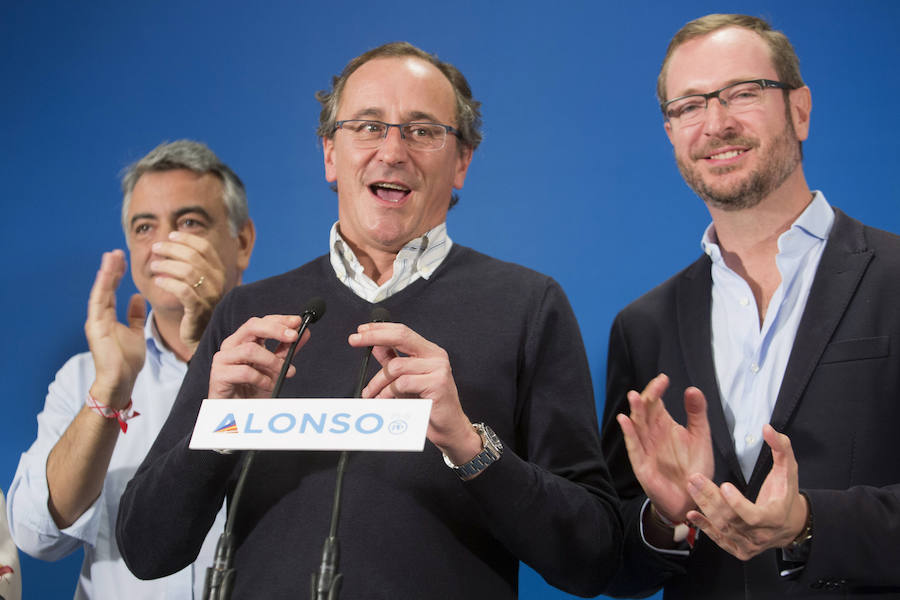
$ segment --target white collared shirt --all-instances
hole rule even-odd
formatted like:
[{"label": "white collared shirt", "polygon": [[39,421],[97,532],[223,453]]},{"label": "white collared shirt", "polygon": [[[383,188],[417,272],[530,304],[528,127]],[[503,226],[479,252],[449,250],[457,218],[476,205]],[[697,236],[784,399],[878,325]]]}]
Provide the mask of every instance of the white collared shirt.
[{"label": "white collared shirt", "polygon": [[421,278],[428,279],[447,256],[453,243],[447,234],[445,222],[438,225],[421,236],[406,243],[394,259],[392,277],[380,286],[367,276],[353,251],[340,235],[337,222],[331,227],[329,244],[331,264],[338,279],[348,287],[358,296],[372,303],[380,302],[401,290]]},{"label": "white collared shirt", "polygon": [[745,480],[749,480],[763,444],[762,426],[770,421],[797,331],[821,257],[834,221],[834,212],[821,192],[816,191],[812,201],[787,231],[779,236],[776,264],[781,276],[781,282],[772,297],[761,326],[755,297],[747,282],[725,264],[712,224],[706,229],[701,242],[702,248],[712,261],[712,303],[711,318],[712,346],[716,375],[726,420]]},{"label": "white collared shirt", "polygon": [[144,331],[146,346],[145,363],[136,380],[132,393],[133,407],[140,415],[129,421],[127,433],[119,435],[99,498],[70,526],[63,530],[57,528],[48,510],[47,458],[60,437],[82,408],[95,375],[91,353],[81,353],[68,360],[49,387],[44,409],[38,416],[38,437],[22,456],[7,496],[8,519],[13,539],[24,552],[44,560],[56,560],[84,547],[84,560],[74,596],[76,600],[95,598],[126,598],[130,600],[188,600],[201,597],[206,567],[211,566],[215,544],[224,527],[224,508],[218,515],[194,564],[168,577],[147,581],[139,580],[131,574],[120,555],[115,538],[115,528],[120,496],[150,448],[171,409],[188,366],[163,344],[150,313]]}]

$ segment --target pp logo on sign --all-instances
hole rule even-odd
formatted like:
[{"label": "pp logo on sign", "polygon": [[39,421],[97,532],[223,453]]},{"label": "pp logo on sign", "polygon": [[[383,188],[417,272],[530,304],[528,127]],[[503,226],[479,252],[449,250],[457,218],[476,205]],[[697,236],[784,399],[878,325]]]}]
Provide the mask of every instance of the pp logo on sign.
[{"label": "pp logo on sign", "polygon": [[407,430],[408,426],[405,420],[398,419],[391,422],[388,427],[388,432],[392,434],[397,435],[403,434]]}]

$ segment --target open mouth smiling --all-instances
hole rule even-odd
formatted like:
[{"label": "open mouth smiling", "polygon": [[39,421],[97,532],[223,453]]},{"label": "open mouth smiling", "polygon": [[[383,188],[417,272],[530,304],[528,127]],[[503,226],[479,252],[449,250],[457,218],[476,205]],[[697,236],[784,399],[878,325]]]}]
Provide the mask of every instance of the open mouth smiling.
[{"label": "open mouth smiling", "polygon": [[707,158],[714,160],[722,160],[734,158],[744,153],[746,150],[730,150],[723,152],[719,153],[708,156]]},{"label": "open mouth smiling", "polygon": [[395,203],[399,202],[407,196],[411,190],[401,184],[386,182],[377,182],[368,186],[372,193],[384,201]]}]

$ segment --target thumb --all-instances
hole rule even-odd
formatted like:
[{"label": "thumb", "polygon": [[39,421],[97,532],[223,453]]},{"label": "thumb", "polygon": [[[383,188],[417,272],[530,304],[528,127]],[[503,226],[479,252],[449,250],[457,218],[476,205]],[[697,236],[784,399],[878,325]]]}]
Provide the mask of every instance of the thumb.
[{"label": "thumb", "polygon": [[133,294],[129,302],[127,316],[129,327],[133,330],[142,331],[145,325],[147,313],[145,301],[140,294]]},{"label": "thumb", "polygon": [[687,427],[690,432],[697,434],[709,434],[709,424],[707,414],[707,404],[704,395],[701,390],[695,387],[688,387],[684,393],[684,402],[687,419]]}]

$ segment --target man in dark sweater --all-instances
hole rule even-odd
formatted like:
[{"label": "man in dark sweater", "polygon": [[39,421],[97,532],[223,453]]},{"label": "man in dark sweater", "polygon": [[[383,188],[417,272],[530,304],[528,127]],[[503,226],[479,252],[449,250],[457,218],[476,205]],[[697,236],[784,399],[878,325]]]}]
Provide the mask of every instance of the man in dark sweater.
[{"label": "man in dark sweater", "polygon": [[[240,456],[187,449],[202,398],[265,397],[270,393],[306,298],[320,296],[328,301],[328,313],[302,351],[282,394],[287,397],[346,397],[353,394],[352,374],[363,347],[372,346],[381,366],[364,389],[363,397],[420,397],[434,400],[423,453],[359,452],[349,456],[340,527],[343,598],[516,598],[518,561],[526,562],[552,584],[583,597],[599,594],[618,565],[622,536],[617,504],[600,451],[590,375],[577,323],[561,288],[548,277],[451,243],[444,221],[480,139],[480,108],[460,71],[409,44],[393,42],[353,59],[319,98],[323,106],[320,123],[327,179],[337,186],[339,219],[332,229],[329,253],[289,273],[250,285],[222,300],[192,363],[169,420],[122,498],[117,535],[125,562],[139,578],[161,577],[191,562],[218,508],[234,491]],[[295,598],[305,596],[328,529],[337,455],[323,452],[270,452],[257,455],[236,520],[235,598]],[[375,303],[386,308],[397,323],[365,324]]]}]

